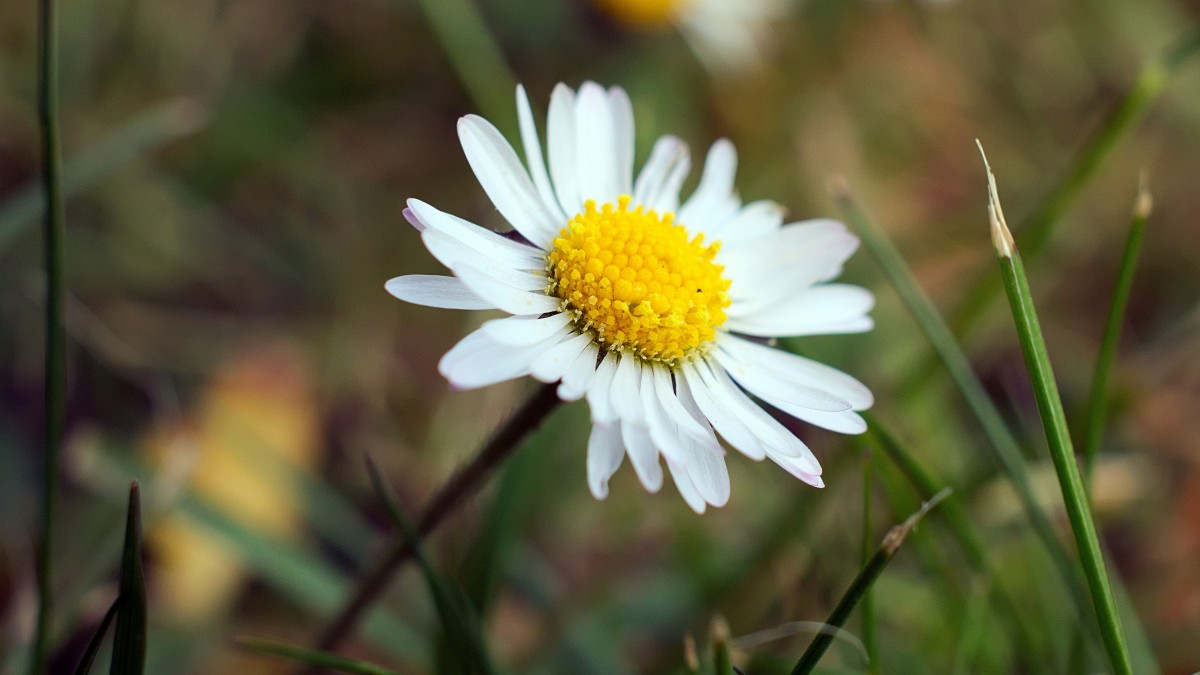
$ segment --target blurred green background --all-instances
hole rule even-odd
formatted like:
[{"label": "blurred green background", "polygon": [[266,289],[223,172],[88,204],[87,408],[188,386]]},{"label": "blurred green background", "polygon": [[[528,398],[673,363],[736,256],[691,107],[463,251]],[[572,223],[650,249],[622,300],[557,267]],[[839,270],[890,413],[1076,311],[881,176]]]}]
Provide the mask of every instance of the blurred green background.
[{"label": "blurred green background", "polygon": [[[591,79],[628,89],[637,114],[638,165],[657,136],[673,132],[690,142],[696,165],[711,141],[728,136],[739,149],[742,199],[776,199],[794,219],[838,215],[827,181],[843,175],[860,203],[897,242],[935,302],[952,314],[972,279],[994,273],[976,138],[987,148],[1012,225],[1042,201],[1147,65],[1200,28],[1199,6],[1170,0],[1071,2],[972,0],[936,3],[812,0],[787,9],[770,27],[765,60],[742,71],[707,68],[672,26],[626,26],[583,0],[224,2],[206,0],[62,2],[62,126],[68,181],[69,430],[56,554],[56,669],[70,669],[113,596],[128,479],[143,480],[151,620],[149,673],[283,672],[281,661],[236,651],[229,636],[255,634],[306,644],[390,536],[361,459],[369,452],[414,513],[533,386],[527,381],[452,393],[436,371],[437,358],[482,317],[401,304],[382,290],[393,275],[442,272],[400,214],[409,196],[488,226],[504,227],[457,147],[458,116],[481,112],[516,139],[511,76],[524,83],[540,121],[553,84]],[[586,405],[567,405],[429,544],[435,563],[479,604],[494,658],[515,673],[683,673],[685,634],[705,640],[712,615],[726,616],[735,636],[826,617],[861,563],[864,443],[796,426],[824,462],[827,489],[813,491],[774,467],[730,455],[733,495],[729,506],[697,518],[670,489],[647,496],[626,466],[606,502],[594,502],[585,485]],[[1097,518],[1140,626],[1139,664],[1152,656],[1167,674],[1200,669],[1200,256],[1200,64],[1185,61],[1059,221],[1044,253],[1027,262],[1069,415],[1080,421],[1140,173],[1144,171],[1155,202],[1113,381],[1113,407],[1096,483]],[[876,391],[876,413],[929,470],[956,488],[999,574],[978,579],[944,531],[923,525],[874,588],[880,672],[1095,672],[1105,667],[1099,644],[1080,638],[1064,592],[962,402],[872,258],[860,251],[842,278],[877,290],[876,331],[858,337],[797,339],[791,345],[862,378]],[[33,625],[32,543],[38,510],[42,332],[34,2],[0,2],[0,519],[0,665],[17,668]],[[983,381],[1024,442],[1048,509],[1070,543],[1009,315],[994,301],[962,341]],[[417,674],[436,670],[438,620],[417,573],[406,571],[343,653]],[[891,465],[875,456],[871,541],[914,510],[919,500]],[[812,635],[803,631],[737,653],[749,673],[786,672]],[[994,583],[1018,598],[1033,651],[1013,647],[1011,617],[993,612],[984,593]],[[865,672],[857,650],[837,645],[823,663],[828,672]]]}]

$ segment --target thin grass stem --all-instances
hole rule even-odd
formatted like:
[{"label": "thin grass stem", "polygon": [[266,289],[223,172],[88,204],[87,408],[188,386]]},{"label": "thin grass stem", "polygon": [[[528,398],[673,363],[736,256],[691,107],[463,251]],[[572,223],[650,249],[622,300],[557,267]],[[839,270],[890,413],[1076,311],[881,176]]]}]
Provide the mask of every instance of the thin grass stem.
[{"label": "thin grass stem", "polygon": [[[825,622],[825,629],[834,629],[842,627],[855,607],[884,570],[908,535],[926,514],[951,493],[950,488],[945,488],[931,499],[923,503],[920,509],[899,525],[893,527],[885,536],[881,544],[860,571]],[[790,674],[795,675],[805,675],[815,668],[833,640],[835,630],[822,630],[814,638]]]},{"label": "thin grass stem", "polygon": [[[506,458],[516,450],[522,440],[540,425],[561,402],[556,393],[556,385],[543,385],[501,426],[470,463],[453,476],[441,489],[423,512],[418,522],[417,533],[422,538],[429,536],[460,506],[483,486],[485,478]],[[396,537],[381,558],[361,579],[353,594],[331,622],[320,634],[316,642],[318,650],[333,651],[350,634],[371,604],[379,599],[396,572],[412,558],[412,549],[403,537]]]},{"label": "thin grass stem", "polygon": [[[868,449],[864,451],[862,462],[862,515],[861,564],[865,566],[871,557],[874,540],[872,532],[871,512],[874,483],[872,452]],[[861,621],[862,639],[868,657],[867,673],[878,673],[878,653],[873,593],[869,589],[862,599]]]},{"label": "thin grass stem", "polygon": [[1135,205],[1113,294],[1112,300],[1095,366],[1092,386],[1088,401],[1083,452],[1083,479],[1090,495],[1095,461],[1102,443],[1108,408],[1108,383],[1113,365],[1130,296],[1138,259],[1144,237],[1145,227],[1152,208],[1152,199],[1143,175]]},{"label": "thin grass stem", "polygon": [[[989,561],[984,543],[976,533],[976,529],[961,502],[958,498],[949,498],[944,501],[934,518],[943,522],[964,553],[968,563],[976,575],[989,581],[990,594],[997,608],[1005,612],[1013,629],[1018,654],[1033,655],[1033,638],[1027,633],[1028,623],[1016,602],[1001,585],[996,582],[997,577]],[[944,485],[925,470],[894,436],[874,417],[868,415],[868,440],[881,451],[906,479],[922,500],[928,500],[943,489]]]},{"label": "thin grass stem", "polygon": [[1100,627],[1101,636],[1114,671],[1120,675],[1132,674],[1131,660],[1120,622],[1093,518],[1074,453],[1060,396],[1020,255],[1005,222],[993,174],[988,166],[989,214],[992,237],[1004,284],[1051,455]]},{"label": "thin grass stem", "polygon": [[497,41],[490,31],[473,0],[419,0],[419,4],[424,12],[454,69],[468,94],[484,115],[500,129],[513,129],[517,126],[512,105],[512,97],[517,81],[507,62]]},{"label": "thin grass stem", "polygon": [[235,644],[244,650],[277,656],[304,663],[311,667],[361,675],[398,675],[397,671],[315,650],[304,649],[259,638],[242,637],[235,639]]},{"label": "thin grass stem", "polygon": [[61,190],[61,154],[59,126],[57,9],[54,0],[40,0],[38,7],[39,58],[38,81],[38,113],[41,136],[43,186],[45,202],[44,233],[44,264],[46,280],[45,312],[44,419],[44,466],[39,547],[36,564],[38,592],[37,620],[32,652],[29,664],[31,673],[42,673],[46,670],[53,592],[51,565],[60,453],[65,423],[65,400],[66,350],[63,320],[65,216]]},{"label": "thin grass stem", "polygon": [[1040,541],[1049,553],[1076,603],[1080,616],[1087,616],[1088,600],[1078,580],[1076,569],[1060,544],[1052,526],[1034,495],[1020,446],[982,385],[954,335],[929,297],[920,286],[913,273],[894,244],[861,210],[843,182],[833,184],[834,196],[845,217],[861,237],[866,247],[875,258],[926,336],[987,437],[1006,475],[1014,487],[1027,517]]}]

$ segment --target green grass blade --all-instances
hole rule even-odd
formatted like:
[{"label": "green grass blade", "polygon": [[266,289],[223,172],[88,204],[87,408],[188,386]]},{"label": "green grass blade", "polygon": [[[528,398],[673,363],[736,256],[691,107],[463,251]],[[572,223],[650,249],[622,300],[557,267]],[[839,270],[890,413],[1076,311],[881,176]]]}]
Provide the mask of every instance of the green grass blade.
[{"label": "green grass blade", "polygon": [[75,675],[86,675],[90,672],[101,645],[109,627],[118,612],[121,600],[119,595],[106,612],[84,651],[79,663],[74,671]]},{"label": "green grass blade", "polygon": [[[435,530],[469,497],[477,492],[494,469],[512,454],[526,437],[539,427],[562,402],[557,396],[555,384],[540,386],[506,421],[488,440],[471,462],[454,474],[423,511],[416,530],[420,536],[427,536]],[[380,597],[396,571],[411,559],[411,550],[404,538],[398,538],[360,579],[353,593],[327,627],[323,628],[316,641],[318,649],[332,650],[353,631],[364,612]]]},{"label": "green grass blade", "polygon": [[1088,403],[1083,450],[1083,474],[1085,485],[1090,492],[1094,464],[1102,442],[1107,412],[1107,396],[1109,376],[1115,359],[1122,326],[1127,309],[1139,255],[1142,245],[1146,224],[1152,208],[1152,198],[1145,184],[1144,177],[1139,189],[1109,312],[1095,367],[1093,381]]},{"label": "green grass blade", "polygon": [[[855,607],[889,563],[904,540],[926,514],[950,494],[950,489],[946,488],[931,499],[923,504],[921,508],[903,523],[892,528],[885,536],[882,543],[859,573],[836,606],[825,623],[827,627],[841,628]],[[832,631],[824,630],[816,636],[792,671],[792,675],[805,675],[815,668],[833,640]]]},{"label": "green grass blade", "polygon": [[368,457],[367,466],[373,488],[408,547],[421,570],[434,601],[445,635],[456,651],[447,656],[459,659],[464,672],[486,675],[495,672],[487,652],[478,621],[465,597],[441,577],[425,555],[419,533],[403,513],[387,486],[374,463]]},{"label": "green grass blade", "polygon": [[[1129,133],[1152,103],[1156,101],[1177,69],[1200,50],[1200,35],[1193,35],[1165,51],[1160,58],[1145,66],[1133,87],[1108,115],[1106,119],[1079,151],[1066,171],[1042,202],[1024,219],[1016,233],[1016,244],[1028,259],[1032,259],[1043,251],[1056,225],[1121,139]],[[953,314],[952,323],[957,335],[962,335],[979,320],[1002,289],[993,274],[980,277],[970,286],[958,311]]]},{"label": "green grass blade", "polygon": [[500,130],[511,130],[517,127],[513,99],[517,79],[510,69],[497,41],[490,31],[473,0],[419,0],[420,5],[465,89],[485,117]]},{"label": "green grass blade", "polygon": [[44,365],[44,457],[41,514],[36,570],[38,593],[37,615],[30,672],[37,675],[45,671],[51,622],[53,584],[51,578],[54,530],[60,455],[65,423],[66,342],[64,320],[65,255],[64,251],[65,221],[61,180],[61,144],[59,132],[58,59],[58,20],[55,0],[40,0],[38,7],[39,58],[38,67],[38,116],[41,135],[42,185],[44,204],[43,236],[44,240],[45,306]]},{"label": "green grass blade", "polygon": [[131,485],[120,576],[119,607],[116,620],[110,672],[114,675],[139,675],[144,672],[147,640],[147,602],[142,562],[142,529],[140,500],[138,484],[135,480]]},{"label": "green grass blade", "polygon": [[[874,489],[873,460],[869,449],[864,452],[862,463],[862,515],[861,564],[866,566],[872,554],[873,539],[871,517],[873,489]],[[868,589],[861,602],[861,620],[862,638],[868,660],[867,673],[878,673],[878,654],[873,593]]]},{"label": "green grass blade", "polygon": [[[68,199],[88,188],[117,169],[144,155],[148,151],[193,132],[199,128],[205,116],[196,104],[186,100],[174,100],[148,109],[136,115],[104,137],[75,155],[66,159],[61,174],[61,189],[63,200]],[[28,228],[46,213],[44,185],[28,184],[0,206],[0,253]]]},{"label": "green grass blade", "polygon": [[1035,533],[1051,556],[1061,577],[1075,600],[1080,616],[1086,616],[1088,612],[1087,599],[1078,579],[1074,565],[1061,546],[1049,520],[1035,498],[1027,473],[1025,460],[1018,443],[976,375],[968,359],[932,301],[919,285],[913,273],[892,241],[867,218],[845,186],[835,186],[835,198],[847,220],[861,237],[864,244],[876,260],[929,341],[973,414],[984,431],[1018,497]]},{"label": "green grass blade", "polygon": [[992,236],[1003,280],[1050,451],[1094,606],[1100,626],[1101,635],[1114,671],[1120,675],[1132,673],[1131,661],[1122,630],[1098,537],[1073,449],[1060,396],[1024,269],[1011,234],[1005,223],[994,178],[988,166],[989,212]]},{"label": "green grass blade", "polygon": [[249,651],[283,657],[312,667],[362,675],[398,675],[397,672],[375,665],[319,651],[295,647],[263,639],[243,637],[235,640],[238,646]]},{"label": "green grass blade", "polygon": [[[934,516],[935,521],[943,521],[966,556],[968,563],[977,575],[989,581],[993,600],[998,608],[1007,614],[1008,625],[1012,627],[1018,654],[1033,655],[1033,640],[1027,633],[1027,622],[1012,597],[999,584],[993,583],[997,577],[987,557],[986,548],[961,501],[954,496],[944,501]],[[884,453],[901,472],[922,500],[929,500],[944,488],[943,484],[928,473],[880,422],[872,416],[864,415],[869,423],[867,435],[870,442]]]}]

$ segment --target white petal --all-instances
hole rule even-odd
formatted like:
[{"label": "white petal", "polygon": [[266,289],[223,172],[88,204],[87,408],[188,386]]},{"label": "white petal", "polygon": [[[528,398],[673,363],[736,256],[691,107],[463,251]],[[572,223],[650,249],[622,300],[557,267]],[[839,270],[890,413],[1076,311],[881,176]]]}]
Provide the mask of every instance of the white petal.
[{"label": "white petal", "polygon": [[491,320],[484,323],[481,328],[491,339],[498,343],[514,346],[524,346],[544,340],[557,332],[565,331],[570,322],[570,317],[562,312],[545,317],[517,316]]},{"label": "white petal", "polygon": [[444,265],[452,270],[466,265],[486,275],[497,283],[520,290],[529,291],[543,291],[549,283],[544,271],[517,269],[501,265],[470,247],[453,238],[433,229],[429,229],[421,234],[422,241],[431,254]]},{"label": "white petal", "polygon": [[870,291],[857,286],[842,284],[823,284],[806,289],[792,297],[771,305],[753,314],[742,317],[731,317],[724,328],[743,334],[765,337],[776,337],[825,334],[848,332],[840,329],[861,327],[868,331],[872,323],[865,315],[874,307],[874,296]]},{"label": "white petal", "polygon": [[516,99],[518,112],[519,124],[527,165],[534,184],[548,212],[565,224],[569,218],[563,212],[554,192],[548,175],[537,129],[525,89],[522,85],[517,85]]},{"label": "white petal", "polygon": [[676,465],[668,460],[667,464],[672,478],[680,494],[691,509],[698,514],[704,514],[707,504],[696,487],[694,486],[686,468]]},{"label": "white petal", "polygon": [[470,290],[498,308],[511,314],[524,315],[538,315],[559,310],[559,299],[541,292],[533,292],[515,289],[497,282],[482,272],[468,265],[462,265],[452,270]]},{"label": "white petal", "polygon": [[775,233],[740,244],[723,247],[718,254],[717,262],[726,266],[725,274],[732,282],[729,293],[734,303],[727,311],[728,316],[743,316],[757,312],[816,283],[828,280],[840,274],[843,264],[858,247],[858,239],[839,222],[830,220],[817,220],[785,226]]},{"label": "white petal", "polygon": [[596,367],[596,371],[588,386],[587,397],[593,420],[599,423],[609,423],[616,420],[617,416],[612,404],[612,384],[617,368],[618,355],[612,352],[608,352]]},{"label": "white petal", "polygon": [[640,481],[647,491],[655,493],[661,488],[663,476],[661,466],[658,460],[658,453],[646,427],[641,423],[622,420],[620,424],[622,438],[631,462]]},{"label": "white petal", "polygon": [[813,466],[818,466],[809,448],[789,430],[751,400],[743,391],[738,388],[719,365],[699,361],[696,365],[696,371],[719,404],[723,405],[737,415],[746,427],[757,439],[768,455],[772,453],[798,457],[810,457]]},{"label": "white petal", "polygon": [[578,91],[576,98],[576,163],[580,194],[582,201],[593,200],[599,205],[614,201],[620,192],[618,175],[616,139],[613,118],[606,91],[594,82],[585,82]]},{"label": "white petal", "polygon": [[385,285],[387,292],[404,301],[426,306],[449,309],[495,309],[495,307],[472,292],[457,278],[447,276],[427,275],[409,275],[390,279]]},{"label": "white petal", "polygon": [[767,200],[760,200],[746,205],[734,216],[721,225],[713,229],[712,235],[713,239],[722,241],[724,246],[734,246],[777,232],[783,224],[785,209],[777,203]]},{"label": "white petal", "polygon": [[685,437],[668,417],[663,407],[662,400],[657,391],[653,379],[654,367],[648,366],[642,368],[641,382],[639,392],[642,398],[639,404],[642,411],[646,427],[655,446],[667,459],[685,465],[689,458],[690,453],[686,446]]},{"label": "white petal", "polygon": [[640,360],[633,356],[626,354],[620,357],[610,390],[611,399],[611,406],[618,418],[624,421],[639,422],[644,419],[644,413],[641,407],[640,390],[641,370],[642,366]]},{"label": "white petal", "polygon": [[552,91],[547,123],[548,128],[547,145],[550,172],[558,199],[564,213],[569,217],[582,211],[576,163],[578,152],[576,145],[575,114],[575,93],[561,82]]},{"label": "white petal", "polygon": [[783,411],[811,424],[839,433],[853,435],[864,433],[867,429],[867,424],[861,415],[854,411],[828,412],[803,409],[792,411],[779,408]]},{"label": "white petal", "polygon": [[655,143],[650,156],[639,175],[634,187],[633,203],[659,212],[674,211],[678,206],[679,190],[690,167],[689,151],[685,143],[675,136],[664,136]]},{"label": "white petal", "polygon": [[717,449],[702,446],[692,442],[691,447],[691,457],[687,465],[688,473],[694,485],[708,503],[717,507],[724,506],[729,500],[731,488],[730,479],[723,454]]},{"label": "white petal", "polygon": [[[810,470],[812,466],[809,462],[793,457],[783,456],[775,454],[771,454],[770,459],[796,477],[808,484],[819,488],[824,487],[824,483],[820,477],[821,470],[818,462],[816,465],[816,472]],[[816,462],[814,457],[811,462]]]},{"label": "white petal", "polygon": [[492,202],[509,223],[534,245],[544,248],[548,246],[561,226],[560,219],[547,210],[515,152],[495,127],[481,117],[469,115],[459,119],[458,129],[461,144],[474,173]]},{"label": "white petal", "polygon": [[410,223],[419,233],[425,230],[427,226],[421,221],[411,209],[407,207],[403,209],[402,213],[406,221]]},{"label": "white petal", "polygon": [[545,267],[545,255],[541,250],[507,238],[497,233],[453,215],[443,212],[420,200],[410,198],[405,214],[411,213],[419,223],[424,224],[422,230],[435,230],[449,236],[482,255],[493,260],[494,263],[515,269],[537,269]]},{"label": "white petal", "polygon": [[[673,389],[671,371],[664,366],[651,366],[645,369],[652,376],[651,385],[660,405],[670,421],[682,431],[703,442],[712,441],[712,445],[716,447],[716,441],[707,425],[703,425],[692,416],[683,405]],[[647,386],[643,379],[643,387]]]},{"label": "white petal", "polygon": [[573,401],[582,398],[587,392],[591,381],[596,372],[599,349],[593,344],[589,344],[568,367],[562,378],[562,382],[557,391],[559,398],[565,401]]},{"label": "white petal", "polygon": [[471,389],[493,384],[528,374],[530,362],[552,343],[542,344],[521,348],[515,348],[493,342],[483,331],[477,330],[465,337],[443,356],[439,363],[439,371],[457,389]]},{"label": "white petal", "polygon": [[853,377],[837,369],[810,359],[730,335],[721,335],[720,348],[748,365],[773,373],[781,379],[801,381],[815,388],[821,389],[849,402],[854,410],[865,410],[874,404],[873,394],[866,386]]},{"label": "white petal", "polygon": [[689,230],[710,233],[719,226],[736,215],[740,202],[734,193],[734,180],[737,162],[736,151],[732,143],[725,138],[714,143],[708,154],[700,181],[695,191],[679,210],[679,221],[687,226]]},{"label": "white petal", "polygon": [[531,364],[531,374],[540,381],[547,383],[558,381],[579,355],[591,342],[591,336],[580,334],[569,338],[540,354]]},{"label": "white petal", "polygon": [[619,467],[623,459],[624,447],[618,425],[594,423],[589,438],[587,453],[587,468],[589,488],[596,499],[604,499],[608,494],[608,482]]},{"label": "white petal", "polygon": [[730,445],[752,459],[760,460],[766,457],[766,451],[761,442],[742,421],[736,410],[719,402],[691,363],[683,367],[682,377],[676,379],[681,398],[691,397],[715,429]]},{"label": "white petal", "polygon": [[631,102],[627,93],[621,87],[611,87],[608,91],[608,96],[613,122],[618,174],[618,190],[620,194],[632,194],[632,176],[634,153],[635,132],[633,111]]},{"label": "white petal", "polygon": [[851,403],[824,390],[790,378],[781,377],[778,373],[738,359],[734,354],[718,347],[713,356],[738,384],[752,393],[774,404],[775,400],[783,401],[793,406],[817,410],[834,412],[852,409]]}]

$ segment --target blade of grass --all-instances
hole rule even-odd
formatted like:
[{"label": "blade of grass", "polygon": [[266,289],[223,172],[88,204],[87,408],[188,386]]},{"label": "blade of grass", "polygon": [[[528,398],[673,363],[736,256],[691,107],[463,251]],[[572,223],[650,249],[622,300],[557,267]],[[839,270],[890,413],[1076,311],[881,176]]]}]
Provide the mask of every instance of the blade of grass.
[{"label": "blade of grass", "polygon": [[517,81],[507,62],[497,41],[489,30],[477,7],[472,0],[418,0],[420,5],[442,46],[443,50],[470,97],[488,119],[500,129],[515,129],[517,125],[512,103],[512,97]]},{"label": "blade of grass", "polygon": [[[870,450],[866,449],[862,461],[862,531],[860,564],[866,566],[872,554],[873,540],[871,518],[872,500],[874,483],[873,478],[873,461]],[[861,620],[862,638],[867,655],[867,673],[878,673],[878,653],[875,624],[873,593],[868,589],[862,600]]]},{"label": "blade of grass", "polygon": [[977,584],[970,595],[960,624],[961,628],[958,646],[955,655],[952,673],[957,675],[975,672],[972,668],[972,661],[982,641],[985,629],[987,615],[986,610],[987,598],[990,594],[982,584]]},{"label": "blade of grass", "polygon": [[1094,371],[1093,382],[1088,402],[1083,451],[1083,476],[1086,488],[1090,494],[1095,460],[1101,445],[1106,420],[1108,399],[1107,395],[1110,372],[1115,359],[1122,326],[1127,309],[1146,224],[1152,208],[1152,199],[1143,175],[1140,184],[1108,315]]},{"label": "blade of grass", "polygon": [[119,594],[105,614],[88,644],[75,670],[75,675],[86,675],[90,672],[101,645],[109,627],[117,613],[121,602]]},{"label": "blade of grass", "polygon": [[383,504],[393,523],[408,546],[422,572],[434,601],[445,634],[456,653],[450,655],[461,659],[462,672],[488,674],[495,672],[484,644],[478,621],[464,595],[445,581],[432,565],[425,554],[417,531],[405,516],[372,460],[368,457],[366,462],[371,482],[377,497]]},{"label": "blade of grass", "polygon": [[1065,553],[1047,517],[1034,496],[1024,457],[1017,441],[983,387],[965,354],[930,298],[919,285],[913,273],[893,243],[861,210],[843,182],[838,180],[833,186],[834,196],[845,217],[859,234],[864,244],[875,258],[926,336],[987,437],[1005,473],[1014,487],[1027,517],[1040,541],[1049,553],[1076,603],[1080,617],[1086,617],[1089,610],[1086,596],[1079,582],[1075,566]]},{"label": "blade of grass", "polygon": [[318,651],[295,647],[260,638],[242,637],[235,639],[235,643],[241,648],[249,651],[278,656],[314,667],[362,675],[400,675],[396,672],[379,666]]},{"label": "blade of grass", "polygon": [[989,201],[988,207],[992,238],[1008,298],[1052,458],[1099,624],[1101,635],[1114,671],[1120,675],[1132,674],[1131,660],[1122,630],[1099,541],[1068,431],[1063,407],[1021,259],[1005,222],[994,177],[984,155],[984,164],[987,169]]},{"label": "blade of grass", "polygon": [[[68,199],[86,189],[121,166],[170,141],[192,133],[199,128],[204,117],[199,105],[189,100],[174,100],[150,108],[136,115],[104,137],[65,161],[61,174],[61,191],[63,199]],[[4,251],[25,229],[46,213],[45,197],[46,191],[42,184],[32,183],[19,190],[14,196],[0,206],[0,252]]]},{"label": "blade of grass", "polygon": [[121,568],[119,591],[120,606],[116,620],[110,671],[113,675],[139,675],[144,672],[147,640],[147,602],[142,561],[142,529],[139,485],[135,480],[130,487],[129,500]]},{"label": "blade of grass", "polygon": [[[858,603],[889,563],[904,540],[926,514],[951,493],[950,488],[945,488],[931,499],[923,503],[920,509],[901,524],[894,527],[886,534],[881,544],[859,573],[825,622],[827,627],[840,628]],[[815,668],[833,640],[833,635],[828,631],[822,631],[816,636],[792,671],[792,675],[805,675]]]},{"label": "blade of grass", "polygon": [[[469,464],[458,472],[445,484],[422,514],[417,526],[418,536],[425,537],[435,530],[468,498],[478,490],[492,470],[514,451],[525,437],[539,426],[561,403],[557,396],[555,385],[543,385],[501,426]],[[355,591],[338,614],[322,632],[317,641],[318,648],[327,651],[335,649],[352,631],[363,613],[382,593],[397,570],[411,558],[412,550],[403,538],[397,538],[376,564],[361,578]]]},{"label": "blade of grass", "polygon": [[[1017,604],[1002,586],[995,582],[996,576],[987,556],[986,549],[960,500],[954,496],[943,501],[942,507],[934,515],[935,521],[944,523],[964,553],[973,572],[981,578],[989,580],[993,603],[1007,615],[1007,625],[1012,627],[1017,648],[1014,653],[1032,656],[1034,640],[1027,633],[1027,622]],[[867,434],[869,442],[882,451],[904,476],[922,500],[928,500],[945,488],[942,483],[929,474],[880,422],[871,415],[864,415],[869,424]]]},{"label": "blade of grass", "polygon": [[[1118,143],[1137,123],[1150,105],[1155,102],[1179,67],[1200,51],[1200,35],[1192,35],[1168,49],[1157,59],[1144,67],[1132,89],[1109,113],[1104,121],[1075,156],[1069,167],[1043,200],[1023,221],[1016,234],[1016,244],[1028,259],[1032,259],[1043,251],[1056,225]],[[979,320],[1001,290],[997,279],[989,274],[978,278],[969,288],[959,309],[953,313],[951,321],[957,335],[963,335]]]},{"label": "blade of grass", "polygon": [[41,136],[42,184],[44,203],[44,270],[46,279],[45,294],[44,405],[44,457],[40,533],[36,566],[38,590],[37,617],[32,656],[29,662],[30,672],[36,675],[46,671],[49,635],[51,623],[53,583],[51,577],[52,549],[59,468],[59,459],[65,423],[66,350],[63,312],[65,255],[64,251],[65,217],[61,187],[61,151],[59,130],[58,61],[58,24],[55,0],[40,0],[38,7],[39,60],[38,65],[38,117]]}]

